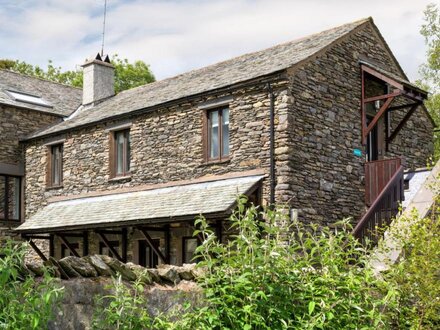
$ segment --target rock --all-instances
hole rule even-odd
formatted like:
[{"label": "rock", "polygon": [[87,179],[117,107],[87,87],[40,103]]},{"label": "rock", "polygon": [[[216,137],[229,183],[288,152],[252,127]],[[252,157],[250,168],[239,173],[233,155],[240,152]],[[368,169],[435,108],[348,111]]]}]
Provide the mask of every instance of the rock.
[{"label": "rock", "polygon": [[30,262],[28,263],[26,263],[26,268],[32,272],[35,276],[43,276],[44,274],[44,267],[42,263]]},{"label": "rock", "polygon": [[[55,258],[51,257],[49,257],[49,259],[43,262],[44,266],[46,266],[50,275],[54,277],[58,277],[67,278],[66,274],[64,272],[59,264]],[[61,269],[62,273],[60,271]]]},{"label": "rock", "polygon": [[113,276],[114,274],[109,266],[97,255],[90,255],[82,258],[85,260],[95,268],[97,272],[100,276]]},{"label": "rock", "polygon": [[160,265],[157,270],[160,277],[160,278],[166,282],[170,282],[176,285],[181,281],[180,277],[177,271],[175,266],[169,265]]},{"label": "rock", "polygon": [[63,259],[63,261],[67,263],[77,272],[82,276],[85,277],[94,277],[98,276],[98,272],[96,271],[94,267],[85,260],[78,257],[70,256]]},{"label": "rock", "polygon": [[157,269],[147,269],[147,271],[153,282],[158,283],[162,282],[161,281],[159,274]]},{"label": "rock", "polygon": [[119,273],[121,275],[122,279],[129,281],[135,281],[137,278],[136,274],[127,266],[123,263],[116,259],[103,255],[99,255],[103,262],[109,266],[115,273]]},{"label": "rock", "polygon": [[189,281],[194,280],[194,276],[193,269],[195,268],[196,264],[183,264],[183,266],[177,268],[177,273],[178,271],[179,276],[182,280],[186,280]]},{"label": "rock", "polygon": [[64,258],[58,261],[58,262],[61,267],[67,275],[68,277],[73,278],[77,277],[81,277],[81,275],[70,265],[69,260],[66,260],[66,258]]},{"label": "rock", "polygon": [[126,266],[135,273],[138,279],[139,280],[143,283],[147,285],[149,285],[153,284],[153,281],[151,276],[147,269],[145,267],[138,265],[136,265],[130,262],[131,263],[127,263]]}]

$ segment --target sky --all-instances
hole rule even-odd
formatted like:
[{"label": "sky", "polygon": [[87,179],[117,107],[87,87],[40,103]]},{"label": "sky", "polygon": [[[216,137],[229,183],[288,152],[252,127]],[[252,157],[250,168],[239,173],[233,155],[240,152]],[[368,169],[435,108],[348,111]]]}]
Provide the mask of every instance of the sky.
[{"label": "sky", "polygon": [[[423,22],[423,12],[429,2],[440,3],[438,0],[225,0],[107,0],[107,11],[104,53],[116,54],[131,61],[141,60],[149,64],[157,79],[162,79],[250,52],[259,50],[346,23],[371,16],[411,81],[418,78],[418,66],[424,62],[426,50],[423,37],[418,33]],[[101,50],[103,23],[104,0],[0,0],[0,58],[17,59],[45,67],[49,59],[66,70],[76,69],[88,58]]]}]

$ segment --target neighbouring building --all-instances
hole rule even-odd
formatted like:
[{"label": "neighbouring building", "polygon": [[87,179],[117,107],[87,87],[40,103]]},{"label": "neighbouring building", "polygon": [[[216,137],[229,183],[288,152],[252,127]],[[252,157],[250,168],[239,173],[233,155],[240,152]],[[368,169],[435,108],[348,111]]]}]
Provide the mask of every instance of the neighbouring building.
[{"label": "neighbouring building", "polygon": [[[422,102],[428,94],[408,81],[402,69],[371,19],[364,19],[300,39],[116,94],[113,88],[113,68],[109,60],[98,55],[84,64],[84,84],[82,102],[72,97],[71,90],[63,86],[66,92],[57,92],[65,118],[54,116],[49,128],[26,127],[28,135],[20,140],[23,152],[14,155],[24,163],[25,221],[15,230],[29,241],[42,258],[92,254],[105,254],[151,267],[161,262],[177,264],[189,262],[200,238],[193,237],[193,220],[201,213],[211,222],[220,238],[225,241],[228,236],[227,218],[233,209],[239,194],[247,195],[253,203],[265,206],[275,203],[291,208],[301,220],[325,226],[350,216],[355,224],[371,206],[376,208],[384,190],[392,189],[393,212],[401,198],[403,169],[423,167],[432,151],[432,133],[434,125]],[[69,104],[77,101],[75,111]],[[34,94],[46,98],[45,93]],[[38,116],[47,116],[43,110]]]},{"label": "neighbouring building", "polygon": [[18,141],[27,135],[61,122],[63,118],[67,116],[76,109],[81,101],[81,90],[79,89],[16,73],[5,70],[0,70],[0,134],[2,141],[0,148],[0,239],[17,235],[12,230],[24,220],[24,181],[25,167],[23,147]]}]

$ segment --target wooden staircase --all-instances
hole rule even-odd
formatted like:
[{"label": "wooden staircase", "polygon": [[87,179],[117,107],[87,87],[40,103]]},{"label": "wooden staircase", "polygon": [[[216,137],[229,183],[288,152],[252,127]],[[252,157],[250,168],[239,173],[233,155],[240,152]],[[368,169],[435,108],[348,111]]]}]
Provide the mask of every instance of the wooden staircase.
[{"label": "wooden staircase", "polygon": [[353,231],[353,235],[362,242],[376,245],[379,240],[383,235],[384,231],[391,223],[398,213],[400,204],[404,199],[404,173],[400,158],[391,159],[368,162],[365,165],[366,198],[365,202],[369,208],[357,224]]}]

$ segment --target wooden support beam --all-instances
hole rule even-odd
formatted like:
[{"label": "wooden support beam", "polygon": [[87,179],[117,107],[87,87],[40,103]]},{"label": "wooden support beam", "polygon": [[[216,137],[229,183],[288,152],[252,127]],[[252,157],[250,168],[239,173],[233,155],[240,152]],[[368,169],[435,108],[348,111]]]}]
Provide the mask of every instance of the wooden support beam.
[{"label": "wooden support beam", "polygon": [[121,232],[121,242],[122,248],[121,246],[122,256],[123,262],[127,262],[127,229],[125,228],[123,228]]},{"label": "wooden support beam", "polygon": [[390,107],[389,106],[388,111],[392,111],[401,110],[407,108],[409,108],[415,105],[419,105],[421,103],[417,102],[415,103],[413,103],[401,105]]},{"label": "wooden support beam", "polygon": [[364,103],[368,103],[373,102],[379,100],[383,100],[392,97],[396,97],[400,95],[401,95],[402,92],[398,90],[391,93],[385,94],[372,97],[366,98],[364,99]]},{"label": "wooden support beam", "polygon": [[391,103],[394,99],[394,97],[389,97],[385,102],[376,114],[372,121],[364,131],[363,134],[365,140],[369,133],[373,128],[374,128],[378,121],[381,117],[386,111]]},{"label": "wooden support beam", "polygon": [[143,229],[147,231],[160,232],[164,232],[166,231],[166,227],[154,227],[142,226]]},{"label": "wooden support beam", "polygon": [[105,234],[99,231],[95,232],[99,235],[103,242],[110,251],[119,261],[123,262],[123,260],[122,258],[116,250],[115,250],[106,237]]},{"label": "wooden support beam", "polygon": [[107,235],[121,235],[123,234],[123,230],[99,230],[99,232],[100,232]]},{"label": "wooden support beam", "polygon": [[48,259],[36,245],[32,240],[33,239],[28,239],[28,242],[30,245],[38,255],[43,261],[47,261]]},{"label": "wooden support beam", "polygon": [[54,235],[52,234],[50,235],[49,248],[49,253],[50,257],[54,257],[55,248],[54,241]]},{"label": "wooden support beam", "polygon": [[402,120],[393,132],[388,139],[388,143],[391,143],[403,127],[415,111],[418,107],[421,104],[414,104],[410,109]]},{"label": "wooden support beam", "polygon": [[145,229],[141,227],[136,228],[142,233],[147,242],[150,247],[156,254],[164,263],[168,263],[169,262],[160,250],[155,246],[151,237]]},{"label": "wooden support beam", "polygon": [[170,230],[170,226],[168,225],[166,225],[164,226],[165,232],[164,231],[165,237],[165,256],[167,260],[167,263],[169,263],[170,259],[170,254],[171,246],[170,248],[171,241]]},{"label": "wooden support beam", "polygon": [[362,145],[366,145],[366,138],[364,135],[364,130],[366,126],[366,109],[364,101],[365,95],[365,74],[363,70],[361,68],[361,141]]},{"label": "wooden support beam", "polygon": [[50,236],[48,235],[25,235],[26,238],[31,239],[36,239],[49,240],[50,238]]},{"label": "wooden support beam", "polygon": [[80,257],[77,251],[72,247],[70,243],[63,234],[56,234],[60,239],[63,243],[69,250],[74,256],[79,257]]},{"label": "wooden support beam", "polygon": [[83,231],[83,256],[87,256],[89,254],[88,233],[87,231]]},{"label": "wooden support beam", "polygon": [[217,220],[216,223],[216,234],[217,238],[220,243],[222,242],[223,229],[222,220]]}]

